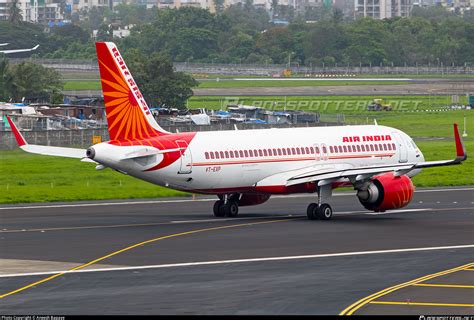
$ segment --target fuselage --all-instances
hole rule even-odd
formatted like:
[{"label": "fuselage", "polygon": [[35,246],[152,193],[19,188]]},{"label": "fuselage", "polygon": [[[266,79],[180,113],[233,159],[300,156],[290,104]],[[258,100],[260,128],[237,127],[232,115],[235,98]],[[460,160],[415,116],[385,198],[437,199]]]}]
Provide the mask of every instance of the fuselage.
[{"label": "fuselage", "polygon": [[[147,140],[127,141],[111,141],[93,146],[97,151],[101,151],[101,158],[97,160],[104,165],[155,184],[179,190],[203,193],[253,192],[260,181],[275,175],[311,167],[357,168],[375,165],[387,165],[403,163],[416,163],[424,161],[423,155],[410,137],[401,131],[390,127],[374,125],[346,126],[230,131],[219,131],[173,134]],[[135,159],[117,160],[124,154],[132,152],[136,147],[148,146],[164,150],[175,150],[159,154]],[[289,193],[280,188],[261,189],[271,193]],[[344,185],[345,181],[341,180],[338,185]],[[417,171],[408,174],[414,175]]]}]

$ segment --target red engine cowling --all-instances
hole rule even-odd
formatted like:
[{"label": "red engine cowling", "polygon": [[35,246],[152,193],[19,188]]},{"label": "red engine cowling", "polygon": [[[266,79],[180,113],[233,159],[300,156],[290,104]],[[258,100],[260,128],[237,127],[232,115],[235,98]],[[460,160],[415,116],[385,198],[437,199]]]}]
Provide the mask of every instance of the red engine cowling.
[{"label": "red engine cowling", "polygon": [[261,204],[265,202],[270,198],[270,194],[259,194],[255,193],[257,194],[242,194],[238,202],[239,207],[240,206],[249,206]]},{"label": "red engine cowling", "polygon": [[386,173],[386,174],[375,176],[369,184],[358,190],[357,195],[361,203],[366,209],[376,211],[376,212],[401,208],[407,205],[412,200],[414,192],[414,186],[411,180],[408,176],[404,175],[397,177],[392,173]]}]

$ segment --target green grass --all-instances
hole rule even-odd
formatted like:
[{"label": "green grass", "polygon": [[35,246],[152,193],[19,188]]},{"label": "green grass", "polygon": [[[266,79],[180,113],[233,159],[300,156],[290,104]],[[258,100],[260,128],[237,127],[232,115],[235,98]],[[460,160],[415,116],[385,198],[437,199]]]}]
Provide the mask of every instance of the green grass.
[{"label": "green grass", "polygon": [[[192,108],[225,109],[227,104],[240,104],[260,106],[273,110],[301,110],[325,113],[333,113],[356,114],[367,113],[366,107],[375,98],[382,98],[384,102],[390,103],[394,110],[401,111],[421,110],[440,107],[451,104],[451,96],[380,96],[375,94],[370,96],[266,96],[244,96],[240,97],[234,96],[194,96],[189,99],[188,104]],[[468,99],[464,96],[460,96],[460,103],[466,104]]]},{"label": "green grass", "polygon": [[411,82],[405,81],[342,81],[320,80],[295,80],[291,78],[280,80],[222,80],[218,81],[214,80],[204,80],[200,81],[199,88],[230,88],[253,87],[291,87],[314,86],[337,86],[360,85],[393,85],[408,84]]},{"label": "green grass", "polygon": [[[180,192],[153,185],[108,169],[101,171],[96,171],[93,164],[81,162],[73,159],[31,155],[18,150],[13,151],[0,151],[0,203],[36,202],[111,199],[149,198],[186,195]],[[414,178],[414,183],[420,187],[467,185],[474,185],[474,162],[471,158],[474,151],[474,111],[416,112],[393,111],[389,112],[367,112],[363,107],[361,111],[344,105],[345,102],[356,103],[360,101],[369,101],[372,97],[288,97],[287,102],[294,101],[300,104],[300,110],[315,109],[300,103],[307,101],[328,102],[326,108],[315,110],[325,114],[345,113],[347,122],[355,124],[372,123],[375,117],[379,124],[398,128],[415,138],[427,161],[453,158],[455,154],[454,148],[452,122],[458,122],[462,133],[464,115],[467,120],[468,136],[465,140],[466,147],[471,156],[464,164],[457,166],[424,169],[422,173]],[[428,102],[441,105],[446,103],[446,97],[388,97],[388,100],[420,102],[422,110]],[[190,107],[208,107],[219,109],[223,97],[195,97],[190,100]],[[245,97],[245,104],[262,99],[269,102],[276,101],[284,102],[284,97]],[[445,138],[445,140],[425,141],[427,137]]]},{"label": "green grass", "polygon": [[[422,172],[413,178],[413,183],[418,187],[458,186],[469,185],[474,185],[474,162],[471,157],[460,165],[452,166],[429,168],[423,169]],[[422,152],[426,161],[452,159],[455,155],[455,151],[454,142],[448,141],[418,141],[417,145]],[[472,153],[474,150],[474,143],[473,139],[468,141],[465,141],[466,149]]]},{"label": "green grass", "polygon": [[86,81],[66,81],[64,85],[64,90],[77,90],[75,91],[84,90],[102,90],[101,85],[99,81],[94,81],[88,80]]},{"label": "green grass", "polygon": [[94,164],[82,162],[76,159],[52,157],[28,154],[20,150],[0,151],[0,203],[46,202],[55,201],[89,200],[112,199],[149,198],[161,197],[180,196],[186,195],[184,193],[161,187],[130,177],[108,169],[100,171],[95,170]]},{"label": "green grass", "polygon": [[[202,80],[197,88],[230,88],[253,87],[290,87],[313,86],[336,86],[359,85],[378,85],[383,84],[387,85],[408,84],[410,82],[398,81],[385,81],[381,82],[377,81],[334,81],[326,80],[316,81],[312,80],[302,81],[293,80],[290,78],[281,81],[263,80],[244,80],[240,81],[230,80],[222,80],[218,81],[214,80]],[[65,82],[64,90],[101,90],[101,85],[99,81],[95,80],[71,80]]]}]

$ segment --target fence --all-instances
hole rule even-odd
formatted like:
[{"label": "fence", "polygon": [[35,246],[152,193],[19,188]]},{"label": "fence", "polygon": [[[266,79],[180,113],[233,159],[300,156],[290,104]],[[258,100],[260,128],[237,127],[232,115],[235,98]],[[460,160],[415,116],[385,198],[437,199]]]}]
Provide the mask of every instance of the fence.
[{"label": "fence", "polygon": [[[362,74],[435,74],[440,75],[461,74],[472,74],[474,71],[474,67],[470,64],[466,62],[459,66],[446,66],[442,64],[434,65],[396,66],[390,65],[368,66],[359,65],[355,66],[347,65],[342,66],[337,64],[330,66],[326,65],[318,66],[303,66],[296,63],[291,64],[291,69],[294,74],[316,74],[339,75]],[[177,71],[182,71],[192,73],[238,75],[255,75],[266,76],[280,73],[289,66],[285,64],[280,65],[270,64],[226,64],[175,62],[174,66]],[[98,63],[94,60],[78,60],[56,59],[36,59],[32,58],[22,59],[10,59],[10,63],[20,63],[26,61],[31,61],[54,69],[66,71],[83,71],[98,72]]]},{"label": "fence", "polygon": [[[100,136],[102,141],[108,141],[109,137],[107,129],[83,129],[81,130],[55,130],[33,131],[23,131],[22,133],[28,143],[33,144],[68,147],[79,147],[86,148],[93,144],[93,136]],[[217,130],[235,130],[235,126],[239,130],[274,128],[307,127],[341,125],[344,118],[339,117],[333,122],[326,122],[299,124],[295,125],[291,124],[279,125],[251,124],[221,124],[209,126],[185,125],[169,126],[163,127],[166,131],[175,132],[206,131]],[[0,150],[11,150],[17,148],[17,144],[14,136],[11,131],[0,131]]]}]

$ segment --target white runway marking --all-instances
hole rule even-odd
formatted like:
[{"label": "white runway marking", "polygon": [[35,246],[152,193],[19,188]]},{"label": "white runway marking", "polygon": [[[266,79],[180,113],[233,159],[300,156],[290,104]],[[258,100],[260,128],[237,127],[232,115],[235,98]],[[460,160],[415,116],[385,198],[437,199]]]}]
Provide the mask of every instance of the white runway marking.
[{"label": "white runway marking", "polygon": [[[6,207],[0,207],[0,210],[8,210],[31,209],[61,208],[84,207],[105,206],[128,205],[155,204],[180,203],[193,202],[205,202],[216,201],[216,198],[206,198],[202,199],[186,199],[164,200],[153,200],[113,202],[84,203],[61,204],[49,205],[14,206]],[[445,192],[458,191],[473,191],[474,193],[474,188],[458,188],[454,189],[438,189],[420,190],[416,190],[415,193]],[[297,195],[279,196],[273,196],[272,199],[291,198],[316,198],[316,195],[298,194]],[[338,193],[332,195],[334,196],[353,196],[356,194],[352,192],[347,192],[345,193]]]},{"label": "white runway marking", "polygon": [[154,269],[178,267],[200,266],[211,265],[258,262],[279,261],[284,261],[308,259],[326,258],[335,257],[371,255],[379,254],[402,253],[410,252],[431,251],[474,248],[474,244],[469,244],[465,245],[444,246],[436,247],[427,247],[415,248],[395,249],[366,251],[321,254],[309,255],[291,256],[256,258],[228,260],[208,261],[154,265],[141,266],[123,267],[101,268],[95,269],[69,270],[42,272],[28,273],[10,274],[0,275],[0,278],[2,278],[36,276],[51,275],[62,273],[66,274],[71,273],[81,273],[115,271],[124,271],[137,270]]}]

